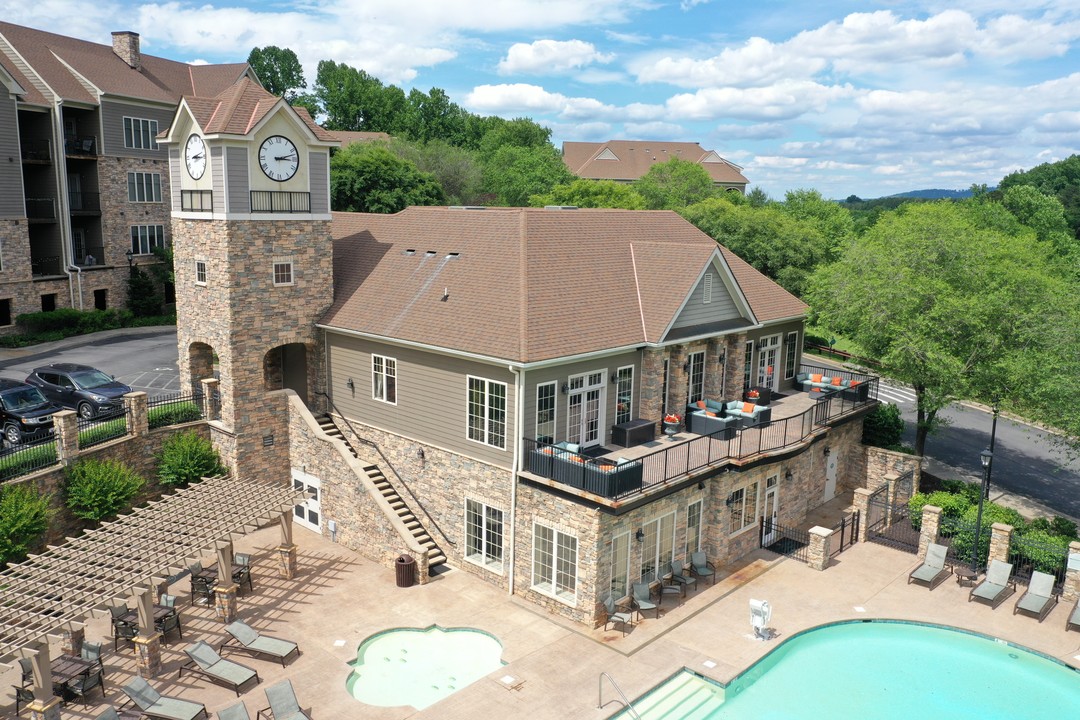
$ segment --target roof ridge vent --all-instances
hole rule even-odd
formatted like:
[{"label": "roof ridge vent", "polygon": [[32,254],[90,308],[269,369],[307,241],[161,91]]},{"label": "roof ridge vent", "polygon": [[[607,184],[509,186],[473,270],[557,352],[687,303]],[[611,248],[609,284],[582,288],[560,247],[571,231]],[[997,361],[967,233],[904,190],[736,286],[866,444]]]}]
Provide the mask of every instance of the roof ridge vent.
[{"label": "roof ridge vent", "polygon": [[547,205],[543,208],[546,210],[575,210],[580,208],[575,205]]},{"label": "roof ridge vent", "polygon": [[425,251],[424,258],[433,257],[437,254],[437,252],[433,250]]},{"label": "roof ridge vent", "polygon": [[411,256],[415,255],[415,249],[410,248],[405,250],[403,254],[407,256]]},{"label": "roof ridge vent", "polygon": [[450,252],[446,255],[446,259],[455,259],[459,257],[461,253],[457,252]]},{"label": "roof ridge vent", "polygon": [[485,206],[459,205],[454,206],[449,206],[449,210],[484,210],[488,208]]}]

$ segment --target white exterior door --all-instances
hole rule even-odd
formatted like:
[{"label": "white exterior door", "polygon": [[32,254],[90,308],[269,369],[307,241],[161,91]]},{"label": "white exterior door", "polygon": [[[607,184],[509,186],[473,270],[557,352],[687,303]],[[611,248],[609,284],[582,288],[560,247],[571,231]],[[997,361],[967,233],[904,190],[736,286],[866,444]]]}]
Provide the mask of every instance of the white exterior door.
[{"label": "white exterior door", "polygon": [[778,505],[778,476],[773,476],[767,479],[763,506],[764,524],[762,539],[762,546],[770,545],[777,539]]},{"label": "white exterior door", "polygon": [[826,479],[824,495],[824,501],[829,501],[835,496],[836,492],[837,464],[836,452],[831,452],[826,459]]},{"label": "white exterior door", "polygon": [[763,338],[759,341],[758,352],[758,362],[757,385],[775,390],[779,388],[777,384],[779,376],[777,369],[777,362],[779,353],[780,339],[779,334]]},{"label": "white exterior door", "polygon": [[569,378],[568,417],[567,438],[569,443],[577,443],[583,447],[595,446],[601,443],[601,432],[604,422],[603,412],[606,387],[605,383],[606,371],[585,374]]},{"label": "white exterior door", "polygon": [[321,480],[293,467],[292,472],[293,486],[295,490],[309,492],[310,498],[294,506],[294,522],[303,527],[321,534]]}]

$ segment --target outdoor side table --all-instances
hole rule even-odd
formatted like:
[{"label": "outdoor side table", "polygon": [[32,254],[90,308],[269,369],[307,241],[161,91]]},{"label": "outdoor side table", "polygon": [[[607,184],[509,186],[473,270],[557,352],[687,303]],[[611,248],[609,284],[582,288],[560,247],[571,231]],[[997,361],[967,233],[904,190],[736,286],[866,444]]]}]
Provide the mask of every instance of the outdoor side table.
[{"label": "outdoor side table", "polygon": [[956,566],[953,571],[956,576],[958,585],[963,586],[964,581],[970,586],[974,585],[975,580],[977,577],[977,573],[971,569],[966,567]]}]

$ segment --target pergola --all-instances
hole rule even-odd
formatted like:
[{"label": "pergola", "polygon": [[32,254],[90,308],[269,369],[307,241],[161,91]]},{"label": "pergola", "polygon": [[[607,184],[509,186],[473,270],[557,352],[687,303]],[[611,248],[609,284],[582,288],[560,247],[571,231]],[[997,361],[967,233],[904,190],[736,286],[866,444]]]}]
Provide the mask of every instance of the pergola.
[{"label": "pergola", "polygon": [[291,546],[291,518],[293,506],[306,497],[293,488],[223,475],[205,479],[68,541],[0,572],[0,664],[11,666],[18,657],[30,657],[34,666],[35,694],[51,692],[47,636],[69,633],[90,615],[104,612],[109,607],[136,597],[141,628],[152,628],[153,591],[167,580],[183,573],[193,562],[213,551],[217,556],[219,575],[223,581],[231,581],[232,540],[276,520],[281,524],[283,546]]}]

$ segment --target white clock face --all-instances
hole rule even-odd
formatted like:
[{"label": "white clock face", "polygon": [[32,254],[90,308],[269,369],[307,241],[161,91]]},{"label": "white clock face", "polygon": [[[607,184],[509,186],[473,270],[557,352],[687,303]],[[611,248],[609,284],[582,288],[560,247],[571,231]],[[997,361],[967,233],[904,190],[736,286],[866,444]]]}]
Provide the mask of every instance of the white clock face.
[{"label": "white clock face", "polygon": [[299,168],[299,156],[297,148],[293,142],[283,136],[275,135],[264,140],[259,149],[259,163],[264,173],[268,178],[280,182],[286,181],[293,177]]},{"label": "white clock face", "polygon": [[203,176],[206,166],[206,150],[202,137],[196,134],[192,134],[188,139],[185,146],[184,157],[187,170],[192,179],[198,180]]}]

